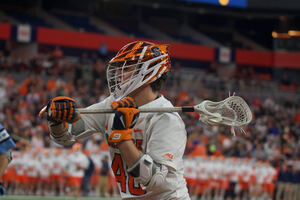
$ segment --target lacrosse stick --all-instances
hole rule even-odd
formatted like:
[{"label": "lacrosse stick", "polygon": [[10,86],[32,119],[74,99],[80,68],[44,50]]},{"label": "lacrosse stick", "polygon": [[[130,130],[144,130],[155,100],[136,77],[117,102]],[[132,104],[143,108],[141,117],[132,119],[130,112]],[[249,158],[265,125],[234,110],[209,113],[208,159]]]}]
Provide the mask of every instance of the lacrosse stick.
[{"label": "lacrosse stick", "polygon": [[[141,113],[147,113],[152,112],[156,113],[175,112],[196,112],[200,114],[199,120],[205,124],[214,125],[225,125],[231,127],[231,131],[235,136],[235,128],[237,128],[244,132],[243,127],[251,122],[252,118],[252,114],[250,109],[246,102],[240,97],[236,96],[230,96],[222,101],[216,102],[206,100],[199,104],[194,106],[172,107],[143,108],[139,108]],[[95,114],[114,113],[114,110],[110,108],[108,109],[93,109],[80,108],[76,109],[82,114]]]},{"label": "lacrosse stick", "polygon": [[[139,108],[141,113],[154,113],[177,112],[196,112],[200,114],[199,120],[205,124],[214,125],[223,125],[230,126],[232,134],[235,135],[235,128],[239,129],[245,133],[243,127],[250,123],[252,119],[252,114],[250,109],[246,102],[240,97],[236,96],[230,96],[222,101],[216,102],[206,100],[199,104],[194,106],[172,107],[143,108]],[[82,114],[99,114],[112,113],[116,112],[111,108],[105,109],[93,109],[79,108],[75,109]],[[46,110],[46,106],[41,110],[39,115],[42,115]]]}]

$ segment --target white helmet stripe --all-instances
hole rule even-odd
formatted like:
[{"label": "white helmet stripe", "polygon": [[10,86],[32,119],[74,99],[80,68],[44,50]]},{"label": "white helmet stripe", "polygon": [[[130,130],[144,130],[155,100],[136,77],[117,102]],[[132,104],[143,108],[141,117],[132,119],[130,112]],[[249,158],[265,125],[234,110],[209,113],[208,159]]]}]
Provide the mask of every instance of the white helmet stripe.
[{"label": "white helmet stripe", "polygon": [[139,57],[138,63],[140,63],[141,62],[148,47],[149,46],[145,46],[142,51]]}]

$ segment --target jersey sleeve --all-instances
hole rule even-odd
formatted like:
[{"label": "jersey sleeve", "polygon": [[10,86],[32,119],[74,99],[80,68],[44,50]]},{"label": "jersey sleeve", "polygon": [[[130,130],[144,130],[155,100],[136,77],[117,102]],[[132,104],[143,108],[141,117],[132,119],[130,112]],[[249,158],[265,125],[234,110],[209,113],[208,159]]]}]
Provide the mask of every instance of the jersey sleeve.
[{"label": "jersey sleeve", "polygon": [[0,124],[0,155],[4,154],[6,152],[11,149],[15,147],[15,143],[13,141],[10,137],[10,136],[4,127]]},{"label": "jersey sleeve", "polygon": [[172,168],[178,171],[178,167],[182,165],[182,157],[185,149],[187,137],[184,123],[178,114],[172,113],[165,113],[158,116],[160,117],[155,117],[156,119],[149,124],[151,124],[148,129],[150,137],[150,139],[147,144],[146,153],[152,157],[154,161]]},{"label": "jersey sleeve", "polygon": [[[89,131],[95,133],[99,133],[99,132],[103,134],[105,133],[105,125],[107,114],[81,114],[81,118],[84,122],[84,127],[85,131]],[[87,109],[93,109],[110,108],[110,102],[113,101],[113,97],[111,96],[108,97],[99,103],[95,104],[94,104],[86,108]]]}]

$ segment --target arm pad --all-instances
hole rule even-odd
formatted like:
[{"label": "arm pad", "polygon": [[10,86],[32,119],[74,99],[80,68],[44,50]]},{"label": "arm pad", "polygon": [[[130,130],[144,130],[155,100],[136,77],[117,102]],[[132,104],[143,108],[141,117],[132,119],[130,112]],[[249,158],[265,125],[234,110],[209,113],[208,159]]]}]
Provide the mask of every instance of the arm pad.
[{"label": "arm pad", "polygon": [[75,140],[74,136],[72,136],[66,129],[66,131],[60,134],[59,136],[55,135],[50,131],[50,135],[51,139],[52,139],[58,144],[65,146],[71,145],[76,142],[75,141]]},{"label": "arm pad", "polygon": [[57,131],[56,132],[62,128],[57,129],[55,124],[53,126],[54,122],[48,121],[48,125],[50,134],[50,138],[56,142],[56,143],[64,146],[73,145],[71,144],[75,143],[75,139],[68,131],[68,125],[69,127],[68,123],[64,129],[62,129],[62,132],[58,134],[53,131],[53,129]]},{"label": "arm pad", "polygon": [[85,131],[85,125],[83,120],[81,119],[78,120],[78,121],[72,124],[68,124],[66,130],[58,135],[54,133],[52,128],[53,124],[53,122],[49,121],[48,123],[50,132],[50,136],[56,143],[64,146],[68,146],[73,144],[74,143],[75,143],[77,137],[81,135],[83,136],[81,137],[86,137],[92,134],[93,132],[89,134],[86,134]]},{"label": "arm pad", "polygon": [[142,154],[140,157],[132,167],[127,170],[128,173],[134,177],[137,182],[138,182],[148,190],[153,190],[160,186],[164,183],[168,171],[167,167],[161,164],[157,163],[148,155]]}]

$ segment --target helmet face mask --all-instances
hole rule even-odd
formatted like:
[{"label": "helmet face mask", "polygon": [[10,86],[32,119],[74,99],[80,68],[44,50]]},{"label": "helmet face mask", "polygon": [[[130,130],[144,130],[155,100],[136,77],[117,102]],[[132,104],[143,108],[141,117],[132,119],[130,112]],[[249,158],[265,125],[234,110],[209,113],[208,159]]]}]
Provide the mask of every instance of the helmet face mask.
[{"label": "helmet face mask", "polygon": [[167,45],[156,45],[152,43],[146,42],[135,42],[127,45],[121,49],[118,53],[109,63],[107,71],[107,78],[109,90],[112,95],[117,99],[121,99],[128,95],[132,92],[144,85],[148,84],[154,81],[160,77],[164,73],[168,71],[170,67],[170,61],[169,56],[167,51],[168,47]]},{"label": "helmet face mask", "polygon": [[123,66],[119,66],[109,65],[107,71],[107,77],[109,89],[111,94],[112,94],[117,98],[121,96],[128,88],[138,76],[140,69],[137,69],[136,64],[128,65],[126,65],[126,61],[121,65]]}]

